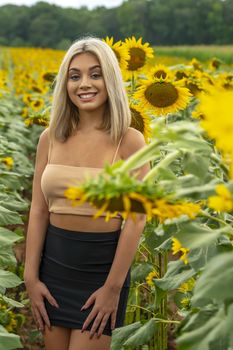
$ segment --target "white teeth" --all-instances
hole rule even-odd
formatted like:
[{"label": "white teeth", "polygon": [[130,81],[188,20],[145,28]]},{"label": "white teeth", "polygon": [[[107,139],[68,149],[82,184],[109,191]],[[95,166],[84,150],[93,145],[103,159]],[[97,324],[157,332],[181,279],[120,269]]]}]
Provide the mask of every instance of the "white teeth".
[{"label": "white teeth", "polygon": [[95,92],[94,94],[84,94],[78,96],[82,99],[87,99],[95,96]]}]

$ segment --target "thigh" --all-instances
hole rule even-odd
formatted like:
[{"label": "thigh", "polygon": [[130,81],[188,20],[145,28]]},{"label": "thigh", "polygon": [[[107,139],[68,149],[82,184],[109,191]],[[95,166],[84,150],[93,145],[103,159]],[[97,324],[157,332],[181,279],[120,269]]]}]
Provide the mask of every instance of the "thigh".
[{"label": "thigh", "polygon": [[44,341],[46,349],[47,350],[68,350],[70,340],[71,330],[71,329],[63,327],[57,326],[51,326],[51,330],[45,325],[44,337]]},{"label": "thigh", "polygon": [[97,334],[95,334],[91,340],[89,337],[90,333],[89,331],[85,331],[81,334],[81,330],[76,329],[72,329],[71,331],[70,342],[68,350],[108,350],[110,349],[111,341],[111,336],[104,335],[102,334],[100,338],[97,338]]}]

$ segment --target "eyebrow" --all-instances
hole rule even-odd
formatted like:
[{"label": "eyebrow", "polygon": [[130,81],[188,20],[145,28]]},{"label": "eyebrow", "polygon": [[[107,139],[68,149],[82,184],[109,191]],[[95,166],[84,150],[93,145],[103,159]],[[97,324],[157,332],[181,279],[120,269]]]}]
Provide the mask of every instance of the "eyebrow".
[{"label": "eyebrow", "polygon": [[[92,70],[96,68],[101,68],[101,66],[99,65],[95,65],[91,67],[90,66],[89,70]],[[76,71],[80,72],[80,69],[73,67],[68,70],[70,71]]]}]

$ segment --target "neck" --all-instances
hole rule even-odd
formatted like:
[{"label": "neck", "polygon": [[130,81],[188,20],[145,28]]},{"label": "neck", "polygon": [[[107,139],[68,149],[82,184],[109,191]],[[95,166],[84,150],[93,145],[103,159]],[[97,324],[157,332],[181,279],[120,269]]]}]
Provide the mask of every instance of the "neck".
[{"label": "neck", "polygon": [[99,128],[102,122],[104,117],[105,107],[100,107],[97,111],[96,109],[93,111],[87,111],[79,110],[79,120],[78,129],[80,130],[82,129],[83,131],[88,130],[86,131],[91,130]]}]

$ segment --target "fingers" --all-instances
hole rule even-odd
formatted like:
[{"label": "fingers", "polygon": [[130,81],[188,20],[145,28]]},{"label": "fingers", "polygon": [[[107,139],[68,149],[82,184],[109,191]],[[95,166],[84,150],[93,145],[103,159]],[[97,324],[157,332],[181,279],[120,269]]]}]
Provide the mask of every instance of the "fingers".
[{"label": "fingers", "polygon": [[95,309],[93,309],[88,316],[85,321],[82,328],[82,333],[90,323],[98,313],[99,312]]},{"label": "fingers", "polygon": [[[108,312],[107,314],[105,314],[99,327],[97,335],[98,339],[101,336],[105,327],[110,315]],[[94,334],[94,333],[96,329],[95,329],[93,329],[93,336]],[[99,326],[95,327],[97,328]],[[94,324],[93,325],[94,327]]]},{"label": "fingers", "polygon": [[43,300],[41,300],[41,301],[34,304],[34,308],[33,308],[36,320],[39,325],[39,329],[43,331],[44,329],[44,323],[49,327],[47,328],[51,329],[51,326],[49,318],[46,310],[45,305]]},{"label": "fingers", "polygon": [[89,315],[84,323],[82,328],[82,332],[87,328],[90,323],[94,318],[96,316],[95,320],[90,331],[90,339],[93,337],[98,327],[99,327],[97,335],[98,337],[99,338],[102,334],[110,315],[110,313],[108,313],[104,314],[104,313],[93,310],[92,311]]},{"label": "fingers", "polygon": [[34,319],[40,330],[43,331],[44,329],[44,322],[51,330],[51,326],[49,318],[45,307],[44,298],[45,297],[52,306],[59,308],[59,306],[56,300],[51,294],[49,290],[46,285],[42,282],[38,281],[32,284],[28,288],[29,297],[31,301],[31,307]]},{"label": "fingers", "polygon": [[38,325],[39,328],[42,332],[44,329],[44,324],[40,314],[36,307],[34,309],[35,320]]},{"label": "fingers", "polygon": [[82,305],[81,311],[85,309],[86,309],[92,305],[95,300],[95,296],[93,293],[88,299],[83,306]]},{"label": "fingers", "polygon": [[94,334],[100,323],[103,318],[104,314],[100,312],[99,312],[95,319],[95,320],[90,331],[90,340],[94,335]]},{"label": "fingers", "polygon": [[116,319],[116,314],[117,314],[115,310],[111,315],[111,330],[115,329]]},{"label": "fingers", "polygon": [[45,322],[49,329],[51,329],[51,325],[48,317],[47,312],[45,308],[44,303],[40,305],[40,313],[42,316]]},{"label": "fingers", "polygon": [[43,293],[44,297],[46,297],[47,301],[48,300],[50,304],[58,308],[59,308],[59,306],[56,300],[50,293],[48,289],[47,289],[45,293]]}]

